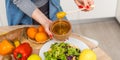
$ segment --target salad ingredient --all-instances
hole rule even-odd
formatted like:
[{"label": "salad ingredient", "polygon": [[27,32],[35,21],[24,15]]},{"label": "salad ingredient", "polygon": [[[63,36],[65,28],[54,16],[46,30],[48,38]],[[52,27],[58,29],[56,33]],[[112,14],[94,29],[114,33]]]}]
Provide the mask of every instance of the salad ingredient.
[{"label": "salad ingredient", "polygon": [[80,54],[80,50],[78,48],[74,47],[73,47],[67,43],[54,43],[56,44],[52,44],[49,51],[45,52],[44,51],[45,60],[72,60],[73,58],[74,56],[76,60],[78,60],[79,54]]},{"label": "salad ingredient", "polygon": [[95,52],[89,49],[85,49],[80,53],[79,60],[98,60],[96,58],[96,54],[94,53]]},{"label": "salad ingredient", "polygon": [[16,48],[17,47],[21,44],[19,40],[14,40],[14,44]]},{"label": "salad ingredient", "polygon": [[32,51],[32,49],[30,45],[28,44],[30,43],[24,43],[20,45],[13,51],[14,58],[17,60],[27,60],[27,58],[31,55]]},{"label": "salad ingredient", "polygon": [[37,32],[38,31],[37,28],[33,27],[29,27],[27,30],[27,34],[29,38],[34,39]]},{"label": "salad ingredient", "polygon": [[27,30],[27,36],[32,40],[36,42],[43,43],[45,43],[48,39],[49,38],[47,33],[45,32],[44,27],[40,25],[38,28],[34,27],[29,27]]},{"label": "salad ingredient", "polygon": [[40,32],[36,34],[35,39],[37,42],[43,43],[47,41],[48,39],[48,35],[47,34],[43,32]]},{"label": "salad ingredient", "polygon": [[56,14],[56,15],[58,19],[61,19],[65,17],[66,15],[66,13],[62,11],[61,11]]},{"label": "salad ingredient", "polygon": [[36,54],[31,54],[28,58],[27,60],[42,60],[41,57]]},{"label": "salad ingredient", "polygon": [[45,32],[45,31],[44,27],[40,25],[38,28],[38,31],[41,32]]},{"label": "salad ingredient", "polygon": [[12,56],[10,55],[7,55],[3,56],[2,60],[12,60]]},{"label": "salad ingredient", "polygon": [[9,54],[13,52],[14,46],[7,40],[2,40],[0,43],[0,55],[5,55]]},{"label": "salad ingredient", "polygon": [[68,60],[72,60],[74,58],[72,56],[68,56],[67,59]]}]

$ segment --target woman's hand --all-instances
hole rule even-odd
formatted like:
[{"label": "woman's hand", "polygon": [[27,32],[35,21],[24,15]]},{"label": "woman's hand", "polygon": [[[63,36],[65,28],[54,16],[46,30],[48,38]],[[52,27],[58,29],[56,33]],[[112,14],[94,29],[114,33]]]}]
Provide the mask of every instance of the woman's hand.
[{"label": "woman's hand", "polygon": [[47,22],[42,24],[45,30],[51,39],[53,37],[52,32],[51,34],[49,27],[50,29],[50,24],[53,22],[51,20],[47,20],[45,21]]},{"label": "woman's hand", "polygon": [[94,1],[92,0],[74,0],[78,7],[83,11],[88,11],[93,10],[94,6]]},{"label": "woman's hand", "polygon": [[50,25],[52,22],[52,21],[47,18],[37,7],[32,14],[32,18],[42,25],[49,36],[51,38],[52,38],[52,34],[49,29]]}]

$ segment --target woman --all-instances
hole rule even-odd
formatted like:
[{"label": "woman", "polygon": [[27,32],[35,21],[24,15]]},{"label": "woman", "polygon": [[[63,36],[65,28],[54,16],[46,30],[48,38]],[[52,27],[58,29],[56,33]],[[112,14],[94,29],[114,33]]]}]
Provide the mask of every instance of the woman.
[{"label": "woman", "polygon": [[[60,0],[6,0],[6,7],[8,22],[9,25],[18,25],[25,24],[23,25],[32,24],[38,24],[38,23],[44,26],[45,29],[48,34],[49,35],[51,36],[52,35],[50,31],[49,30],[49,26],[52,21],[50,20],[56,20],[56,16],[55,16],[57,12],[62,11],[61,7],[60,6]],[[86,8],[82,11],[88,11],[92,9],[93,8],[89,6],[93,5],[93,0],[74,0],[77,5],[81,8],[85,7]]]}]

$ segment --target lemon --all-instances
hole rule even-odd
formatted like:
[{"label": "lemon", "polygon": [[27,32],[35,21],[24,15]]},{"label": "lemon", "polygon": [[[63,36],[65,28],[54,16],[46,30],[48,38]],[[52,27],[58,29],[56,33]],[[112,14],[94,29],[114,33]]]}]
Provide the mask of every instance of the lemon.
[{"label": "lemon", "polygon": [[28,58],[27,60],[42,60],[41,57],[36,54],[31,54]]},{"label": "lemon", "polygon": [[56,14],[56,15],[58,19],[64,18],[66,15],[66,13],[62,11],[61,11]]},{"label": "lemon", "polygon": [[85,49],[80,53],[79,60],[97,60],[96,55],[97,54],[93,53],[95,52],[89,49]]}]

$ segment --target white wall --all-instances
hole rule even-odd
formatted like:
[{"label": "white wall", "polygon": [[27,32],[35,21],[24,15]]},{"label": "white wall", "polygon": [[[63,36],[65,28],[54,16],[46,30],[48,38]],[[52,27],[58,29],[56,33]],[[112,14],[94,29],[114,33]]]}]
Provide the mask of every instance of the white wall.
[{"label": "white wall", "polygon": [[120,0],[118,0],[117,4],[118,3],[117,5],[116,16],[117,19],[120,24]]},{"label": "white wall", "polygon": [[[115,13],[116,9],[117,0],[94,0],[95,4],[95,9],[89,12],[78,12],[71,14],[67,15],[67,18],[70,20],[81,20],[84,19],[82,20],[87,19],[98,18],[111,17],[115,17]],[[0,25],[4,26],[8,25],[7,22],[6,14],[5,5],[5,0],[1,0],[0,3]],[[63,7],[64,11],[73,11],[78,9],[75,3],[74,4],[74,0],[60,0],[61,2],[61,6]]]},{"label": "white wall", "polygon": [[8,25],[6,15],[5,2],[5,0],[1,0],[0,3],[0,26],[7,26]]},{"label": "white wall", "polygon": [[1,16],[0,19],[0,26],[2,26],[1,21]]},{"label": "white wall", "polygon": [[[83,19],[87,19],[98,18],[111,17],[115,17],[116,8],[117,0],[94,0],[95,4],[95,6],[94,10],[93,10],[89,12],[77,12],[73,14],[67,16],[69,20],[74,20]],[[61,0],[61,5],[63,8],[63,10],[67,12],[67,11],[71,11],[79,9],[78,8],[75,4],[73,0]]]}]

